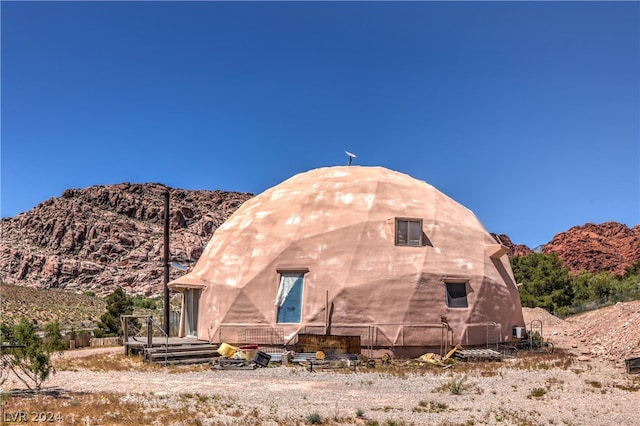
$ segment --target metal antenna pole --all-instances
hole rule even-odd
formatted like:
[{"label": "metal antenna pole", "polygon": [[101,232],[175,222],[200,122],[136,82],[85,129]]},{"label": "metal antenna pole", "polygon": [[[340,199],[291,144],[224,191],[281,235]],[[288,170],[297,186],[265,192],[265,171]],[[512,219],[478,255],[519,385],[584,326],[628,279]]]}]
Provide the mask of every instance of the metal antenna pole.
[{"label": "metal antenna pole", "polygon": [[164,273],[164,332],[169,336],[170,326],[170,321],[169,290],[168,286],[169,278],[169,264],[170,260],[169,239],[169,226],[170,222],[169,215],[169,199],[170,195],[168,189],[164,195],[164,255],[163,257]]}]

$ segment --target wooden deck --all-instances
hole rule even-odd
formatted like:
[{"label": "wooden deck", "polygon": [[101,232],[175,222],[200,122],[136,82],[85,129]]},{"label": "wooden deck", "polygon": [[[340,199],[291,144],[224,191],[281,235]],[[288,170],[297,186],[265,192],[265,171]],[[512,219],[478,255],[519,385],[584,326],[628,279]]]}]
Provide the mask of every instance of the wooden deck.
[{"label": "wooden deck", "polygon": [[[206,345],[210,342],[191,337],[169,337],[168,339],[164,337],[153,337],[152,339],[151,348],[164,348],[166,344],[169,347],[174,347],[188,345]],[[124,343],[125,351],[125,355],[128,355],[130,351],[137,352],[141,351],[149,346],[147,337],[137,336],[131,336]]]},{"label": "wooden deck", "polygon": [[132,353],[139,353],[143,354],[145,361],[167,364],[188,364],[209,362],[215,357],[220,356],[217,352],[218,345],[213,345],[206,341],[198,340],[197,338],[159,337],[153,337],[150,346],[147,337],[131,337],[124,343],[125,351],[125,355]]},{"label": "wooden deck", "polygon": [[[164,337],[158,337],[154,336],[152,339],[152,346],[163,346],[167,343],[167,339],[169,345],[195,344],[202,343],[210,343],[207,341],[200,340],[194,337],[169,337],[168,339]],[[148,341],[147,337],[137,336],[130,336],[127,340],[126,344],[133,346],[143,346],[147,345]]]}]

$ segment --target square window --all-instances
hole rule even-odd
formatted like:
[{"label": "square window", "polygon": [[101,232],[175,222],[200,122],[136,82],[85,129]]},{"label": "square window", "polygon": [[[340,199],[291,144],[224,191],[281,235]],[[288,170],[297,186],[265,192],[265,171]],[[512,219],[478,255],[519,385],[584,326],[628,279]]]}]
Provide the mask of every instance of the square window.
[{"label": "square window", "polygon": [[422,219],[396,219],[396,236],[395,243],[399,246],[422,246]]},{"label": "square window", "polygon": [[447,303],[448,307],[453,308],[467,308],[468,306],[466,286],[466,282],[446,282],[447,299]]}]

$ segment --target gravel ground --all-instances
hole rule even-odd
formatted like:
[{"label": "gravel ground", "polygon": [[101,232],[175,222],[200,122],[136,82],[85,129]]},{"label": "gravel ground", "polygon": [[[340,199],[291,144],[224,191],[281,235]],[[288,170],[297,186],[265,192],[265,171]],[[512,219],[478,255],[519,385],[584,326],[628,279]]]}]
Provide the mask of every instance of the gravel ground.
[{"label": "gravel ground", "polygon": [[[519,358],[498,363],[477,365],[470,369],[468,364],[458,364],[447,370],[436,368],[399,368],[394,371],[375,369],[309,372],[304,367],[280,367],[238,371],[207,370],[198,372],[169,370],[135,371],[58,371],[46,384],[69,392],[96,394],[102,392],[118,393],[122,400],[145,406],[183,407],[187,398],[200,399],[201,404],[218,404],[214,411],[196,403],[187,410],[190,419],[169,424],[262,424],[266,425],[303,424],[309,414],[318,413],[323,419],[339,419],[331,424],[362,424],[465,425],[621,425],[625,426],[640,425],[640,375],[627,375],[621,358],[638,353],[640,336],[640,301],[618,305],[563,321],[541,310],[525,310],[525,320],[540,319],[545,323],[545,332],[556,347],[565,351],[568,355],[536,362]],[[103,348],[98,349],[67,351],[62,357],[66,359],[122,353],[122,348]],[[19,383],[9,380],[4,387],[19,387]],[[461,392],[454,394],[451,389],[456,383]]]},{"label": "gravel ground", "polygon": [[[162,370],[145,372],[135,371],[118,372],[59,371],[47,384],[73,392],[119,392],[129,400],[147,404],[160,397],[164,404],[179,404],[183,395],[202,395],[216,401],[226,401],[227,406],[246,412],[255,411],[263,424],[289,424],[292,419],[304,420],[310,413],[317,413],[327,419],[354,419],[360,410],[364,419],[360,423],[437,425],[639,425],[637,410],[640,405],[640,377],[631,376],[608,360],[596,359],[580,362],[572,355],[568,360],[552,360],[524,370],[519,359],[485,365],[468,371],[431,369],[402,373],[392,373],[367,370],[336,372],[310,372],[301,367],[281,367],[242,371],[223,371],[179,372]],[[236,414],[201,420],[202,424],[244,424],[245,420]],[[452,394],[449,387],[457,381],[463,385],[461,394]],[[544,395],[534,397],[535,389]],[[636,390],[628,390],[635,384]]]},{"label": "gravel ground", "polygon": [[[467,383],[473,386],[461,395],[434,391],[460,375],[408,375],[400,377],[370,373],[341,374],[320,372],[310,373],[300,369],[274,368],[251,371],[208,372],[173,374],[128,372],[87,373],[59,372],[50,383],[68,390],[85,392],[112,391],[133,394],[147,393],[174,394],[194,393],[211,396],[221,395],[233,401],[240,401],[247,410],[257,407],[261,413],[284,418],[303,416],[316,412],[327,418],[353,417],[360,408],[368,418],[382,422],[390,419],[421,425],[449,422],[464,423],[474,419],[474,424],[503,424],[508,417],[513,425],[519,420],[527,420],[533,424],[602,425],[638,425],[637,409],[640,405],[640,392],[631,392],[618,389],[614,385],[625,381],[621,375],[597,367],[584,373],[558,369],[527,371],[502,367],[494,377],[481,377],[480,373],[469,373]],[[442,413],[419,412],[421,405],[432,403],[446,404],[446,408]],[[546,394],[540,398],[528,398],[534,388],[546,388]],[[590,383],[598,383],[603,387],[595,387]]]}]

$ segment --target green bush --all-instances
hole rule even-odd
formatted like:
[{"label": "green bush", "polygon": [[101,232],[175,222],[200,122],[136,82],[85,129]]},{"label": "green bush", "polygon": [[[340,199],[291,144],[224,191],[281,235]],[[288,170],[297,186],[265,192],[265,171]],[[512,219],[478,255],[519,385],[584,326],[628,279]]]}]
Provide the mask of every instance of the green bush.
[{"label": "green bush", "polygon": [[68,348],[67,343],[63,340],[59,321],[56,320],[45,325],[45,337],[43,342],[44,348],[50,352],[58,352]]},{"label": "green bush", "polygon": [[563,267],[557,255],[551,254],[534,253],[529,255],[511,258],[511,264],[516,282],[524,284],[519,288],[523,306],[530,307],[541,307],[551,312],[562,306],[569,306],[573,303],[574,294],[571,279],[568,268]]},{"label": "green bush", "polygon": [[528,396],[528,398],[539,398],[543,397],[546,393],[547,392],[546,389],[542,388],[533,388]]},{"label": "green bush", "polygon": [[573,276],[567,267],[563,267],[558,255],[536,253],[524,256],[512,257],[510,261],[516,282],[524,284],[519,289],[522,305],[526,307],[540,307],[561,316],[590,309],[594,309],[615,302],[640,298],[640,261],[628,269],[623,277],[618,277],[606,272],[597,273],[583,272]]},{"label": "green bush", "polygon": [[145,298],[139,295],[134,297],[133,296],[132,301],[134,306],[140,308],[153,310],[157,309],[157,303],[155,299],[151,298]]},{"label": "green bush", "polygon": [[94,332],[94,336],[99,338],[104,337],[110,337],[119,336],[123,334],[121,323],[120,319],[121,315],[131,315],[133,312],[133,299],[119,286],[115,291],[106,298],[107,306],[107,310],[101,317]]},{"label": "green bush", "polygon": [[0,366],[3,372],[2,376],[5,377],[4,372],[10,370],[28,389],[37,391],[41,390],[43,384],[55,371],[51,361],[51,353],[61,350],[62,340],[58,321],[46,325],[46,341],[37,334],[37,330],[33,322],[23,318],[20,322],[12,326],[4,323],[0,324],[0,340],[4,343],[8,343],[21,346],[16,348],[7,349],[0,359]]},{"label": "green bush", "polygon": [[312,413],[308,415],[307,414],[306,421],[309,424],[322,424],[324,420],[323,420],[322,416],[318,413]]}]

